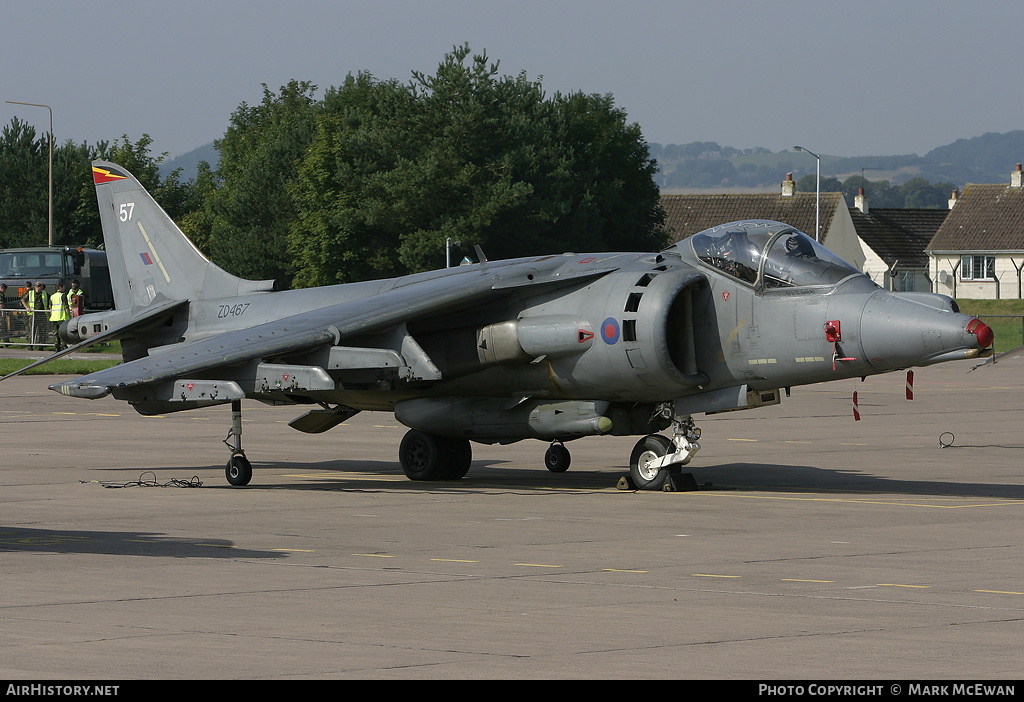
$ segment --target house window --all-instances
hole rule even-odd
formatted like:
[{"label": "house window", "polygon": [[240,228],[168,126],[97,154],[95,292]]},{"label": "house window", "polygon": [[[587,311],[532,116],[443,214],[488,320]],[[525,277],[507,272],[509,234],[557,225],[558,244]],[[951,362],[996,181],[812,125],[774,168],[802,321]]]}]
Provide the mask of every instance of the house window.
[{"label": "house window", "polygon": [[996,278],[995,269],[995,257],[991,256],[969,255],[961,257],[960,280],[993,280]]}]

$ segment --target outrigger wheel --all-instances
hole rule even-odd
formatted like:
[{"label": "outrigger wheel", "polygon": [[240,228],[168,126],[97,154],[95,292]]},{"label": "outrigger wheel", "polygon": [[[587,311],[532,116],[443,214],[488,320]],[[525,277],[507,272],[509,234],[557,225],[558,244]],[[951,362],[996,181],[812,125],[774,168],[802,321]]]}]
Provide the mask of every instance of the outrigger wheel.
[{"label": "outrigger wheel", "polygon": [[227,463],[225,473],[228,482],[234,486],[243,486],[250,483],[252,476],[252,465],[243,454],[236,454],[231,457]]}]

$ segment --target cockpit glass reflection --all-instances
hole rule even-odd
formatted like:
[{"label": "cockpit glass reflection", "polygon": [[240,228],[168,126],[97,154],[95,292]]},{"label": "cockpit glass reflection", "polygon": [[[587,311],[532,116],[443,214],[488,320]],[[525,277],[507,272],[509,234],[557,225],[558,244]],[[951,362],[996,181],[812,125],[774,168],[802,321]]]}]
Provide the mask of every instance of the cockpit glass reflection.
[{"label": "cockpit glass reflection", "polygon": [[832,285],[852,275],[861,273],[801,232],[781,223],[764,221],[747,221],[725,225],[696,234],[689,240],[697,257],[703,262],[749,285],[761,284],[767,289],[819,285]]}]

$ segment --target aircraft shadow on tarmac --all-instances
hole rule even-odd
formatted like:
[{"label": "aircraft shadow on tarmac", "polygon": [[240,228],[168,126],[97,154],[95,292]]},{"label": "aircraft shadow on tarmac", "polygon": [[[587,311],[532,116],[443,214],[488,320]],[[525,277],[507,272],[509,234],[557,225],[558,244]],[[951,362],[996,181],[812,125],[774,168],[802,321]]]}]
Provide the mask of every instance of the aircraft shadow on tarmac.
[{"label": "aircraft shadow on tarmac", "polygon": [[69,554],[105,554],[109,555],[190,558],[285,558],[285,553],[236,548],[230,541],[214,538],[177,538],[149,532],[115,532],[48,529],[17,527],[0,527],[0,552],[39,552]]},{"label": "aircraft shadow on tarmac", "polygon": [[[614,489],[619,478],[629,474],[626,466],[587,470],[571,468],[567,473],[550,473],[544,470],[507,467],[508,460],[475,460],[467,476],[456,481],[409,481],[394,463],[385,461],[331,461],[283,465],[271,464],[255,464],[254,481],[244,489],[278,489],[356,491],[411,491],[465,493],[487,489],[513,488],[519,491],[579,490]],[[731,463],[716,465],[691,466],[683,472],[690,472],[701,490],[790,491],[833,494],[878,493],[920,496],[954,496],[978,498],[1024,499],[1024,484],[923,480],[906,480],[859,471],[800,465],[757,463]],[[260,482],[260,469],[277,471],[285,470],[272,481]],[[967,466],[960,475],[969,476],[971,470]]]}]

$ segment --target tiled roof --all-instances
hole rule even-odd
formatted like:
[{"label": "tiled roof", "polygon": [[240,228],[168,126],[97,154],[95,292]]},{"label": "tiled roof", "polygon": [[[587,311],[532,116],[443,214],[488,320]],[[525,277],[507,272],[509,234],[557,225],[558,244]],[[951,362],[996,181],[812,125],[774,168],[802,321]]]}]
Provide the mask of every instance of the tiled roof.
[{"label": "tiled roof", "polygon": [[939,209],[868,208],[870,212],[866,215],[854,207],[850,213],[857,234],[889,267],[898,262],[900,268],[927,268],[928,258],[925,249],[948,215],[950,210]]},{"label": "tiled roof", "polygon": [[1024,188],[1010,186],[1003,184],[968,184],[942,225],[926,248],[930,251],[1024,251]]},{"label": "tiled roof", "polygon": [[[784,197],[778,194],[674,194],[662,195],[660,201],[666,213],[665,225],[671,243],[677,241],[709,228],[728,222],[747,219],[766,219],[787,223],[814,238],[816,201],[816,193],[797,193],[792,196]],[[843,197],[842,193],[821,193],[821,228],[823,238]]]}]

